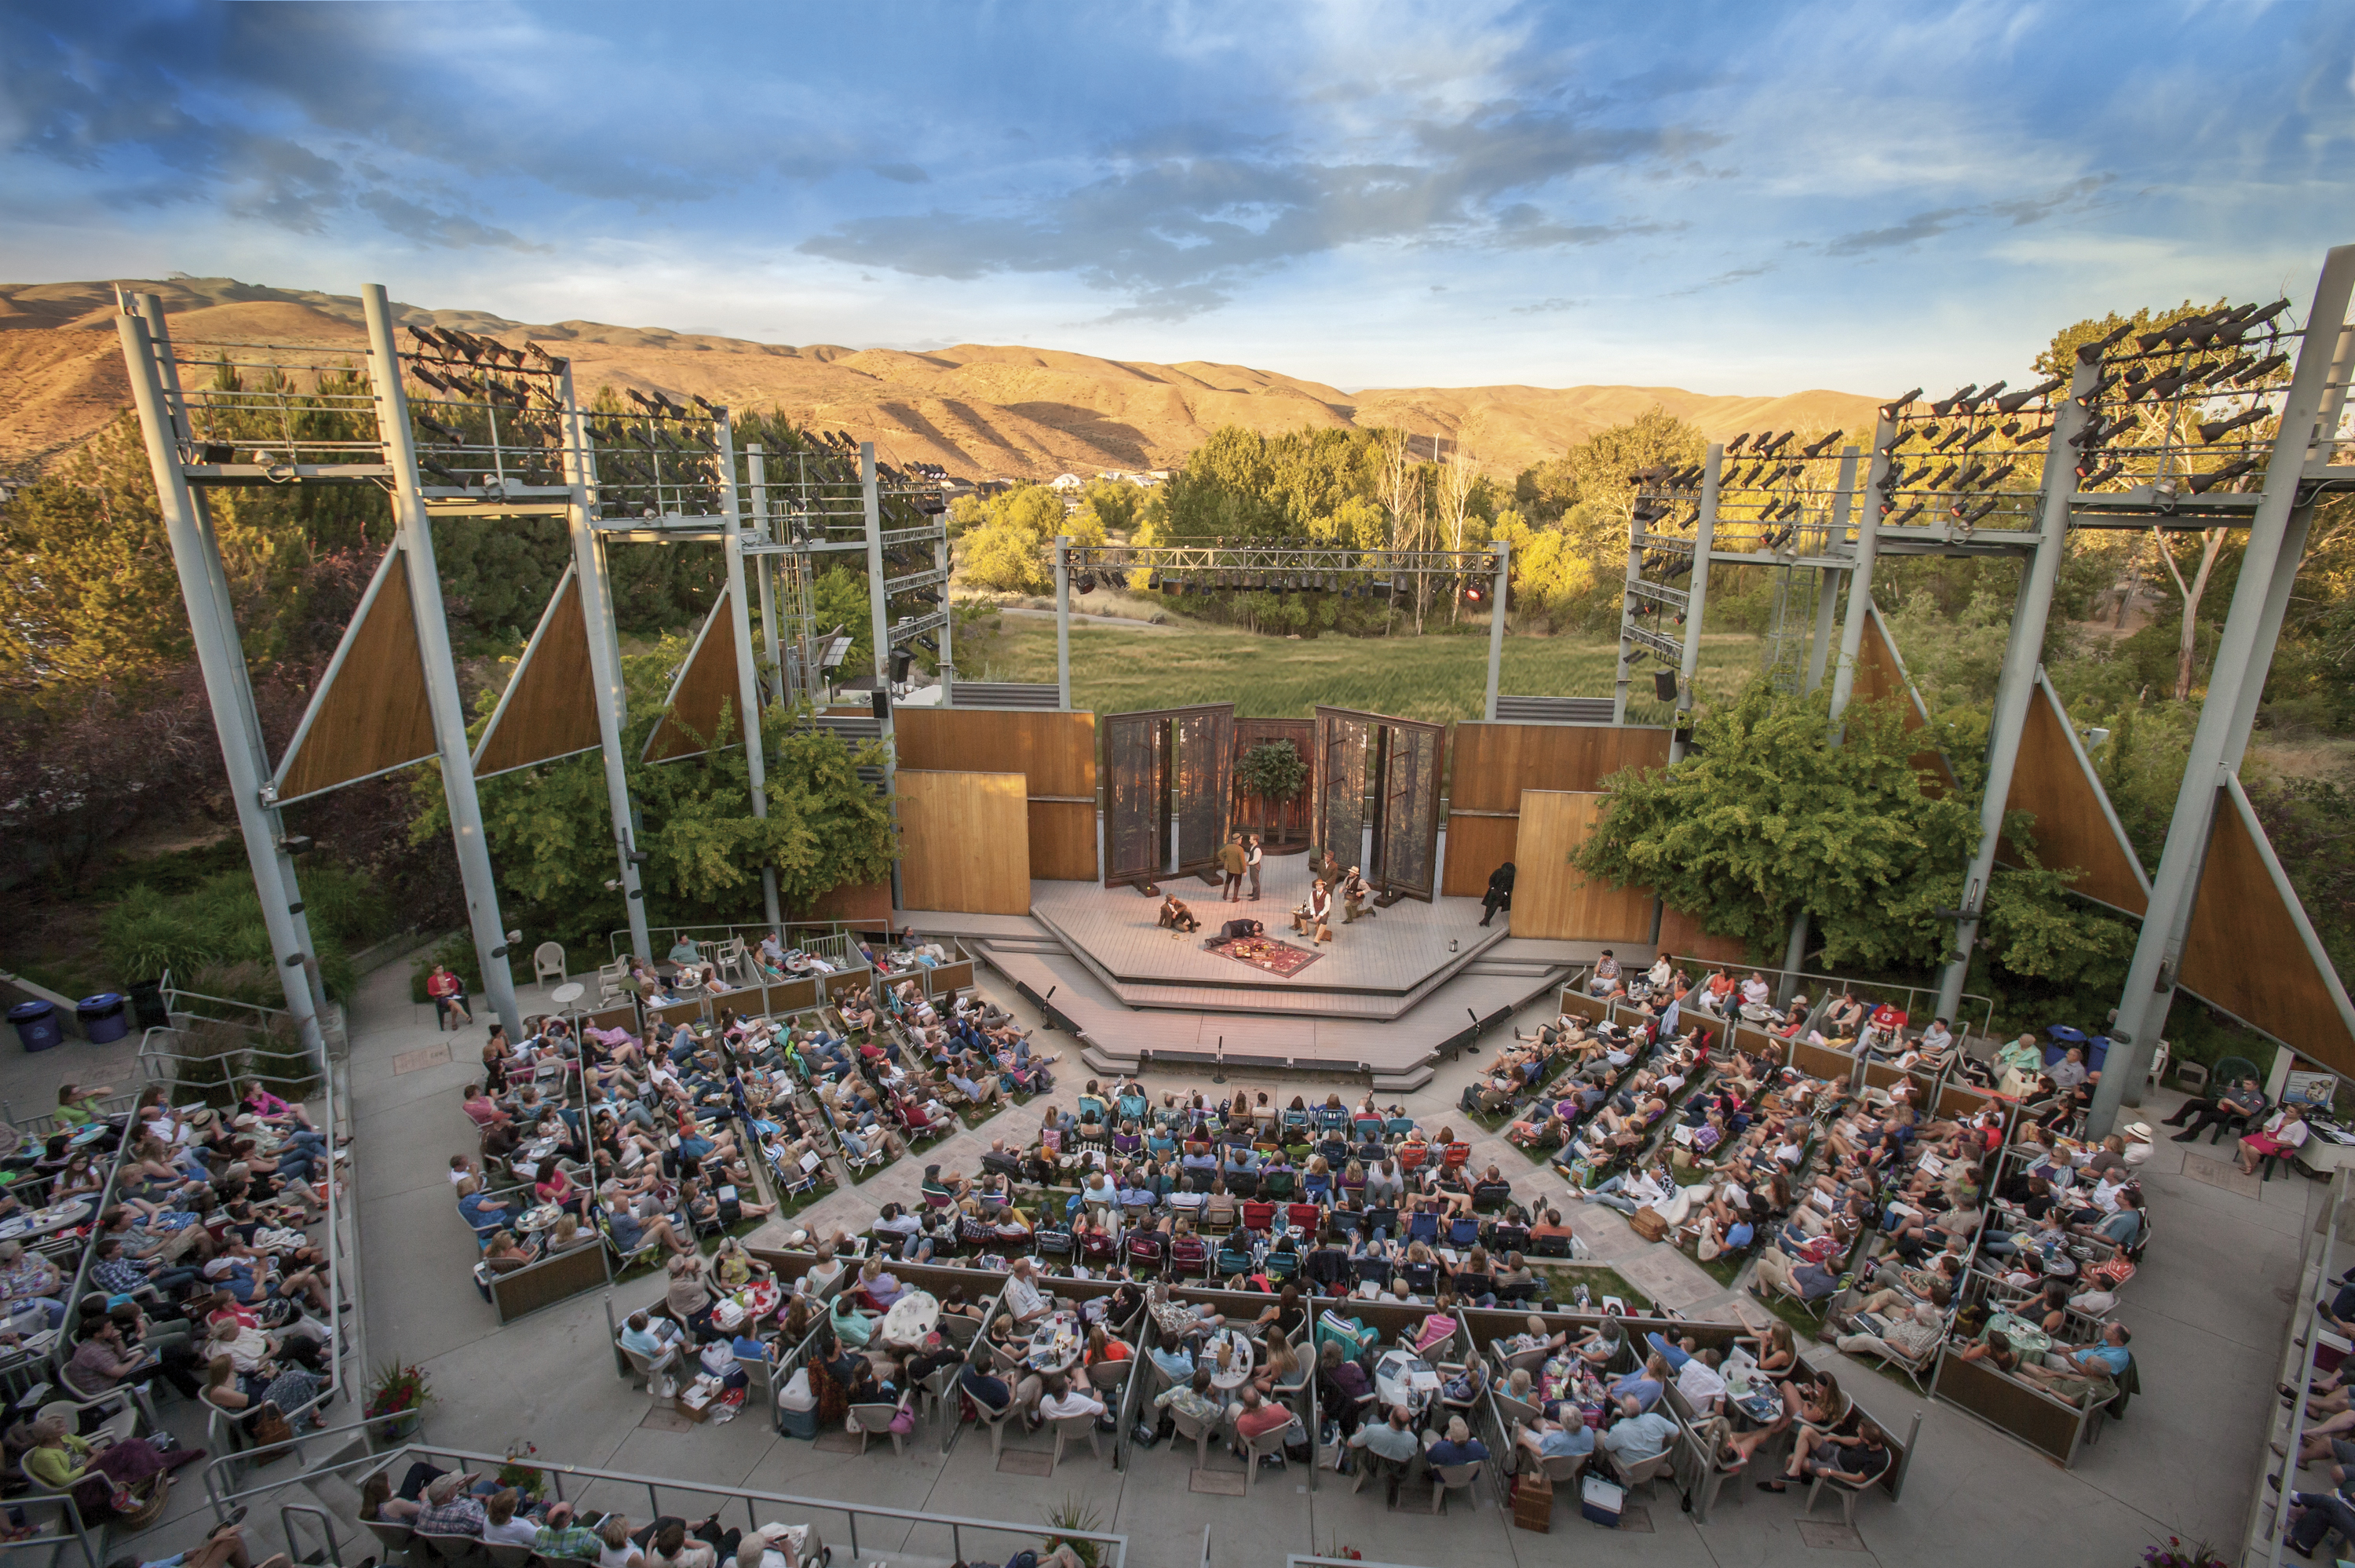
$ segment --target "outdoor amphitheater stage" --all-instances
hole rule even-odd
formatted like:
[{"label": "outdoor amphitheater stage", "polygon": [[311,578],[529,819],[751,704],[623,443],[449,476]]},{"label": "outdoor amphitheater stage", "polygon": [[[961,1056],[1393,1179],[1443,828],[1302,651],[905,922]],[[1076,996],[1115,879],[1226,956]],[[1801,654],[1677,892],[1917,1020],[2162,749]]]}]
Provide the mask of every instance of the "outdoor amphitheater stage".
[{"label": "outdoor amphitheater stage", "polygon": [[[1477,899],[1402,900],[1350,924],[1334,918],[1331,941],[1320,944],[1292,930],[1290,913],[1305,896],[1305,869],[1271,862],[1260,901],[1228,902],[1198,877],[1168,877],[1161,885],[1189,904],[1203,927],[1188,934],[1158,926],[1159,897],[1081,882],[1033,881],[1028,916],[994,916],[918,910],[896,911],[896,922],[917,932],[955,938],[1080,1039],[1088,1070],[1106,1074],[1181,1063],[1367,1075],[1377,1089],[1413,1089],[1431,1078],[1435,1063],[1479,1039],[1524,1004],[1556,989],[1594,961],[1604,944],[1516,938],[1504,914],[1484,928]],[[1286,948],[1245,961],[1209,946],[1228,919],[1256,918]],[[1651,948],[1619,943],[1617,956],[1649,962]]]}]

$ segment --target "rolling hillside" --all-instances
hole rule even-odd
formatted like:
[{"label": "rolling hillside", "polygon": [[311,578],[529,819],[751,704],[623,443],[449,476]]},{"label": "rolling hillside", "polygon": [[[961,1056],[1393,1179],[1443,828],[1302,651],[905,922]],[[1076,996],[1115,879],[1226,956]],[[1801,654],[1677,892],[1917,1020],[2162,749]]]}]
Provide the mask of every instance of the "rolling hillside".
[{"label": "rolling hillside", "polygon": [[[517,344],[530,337],[571,358],[584,390],[609,384],[698,394],[729,407],[779,409],[792,418],[874,440],[888,461],[932,461],[964,477],[1050,478],[1057,473],[1175,467],[1213,429],[1229,422],[1269,433],[1305,427],[1401,426],[1450,441],[1468,419],[1476,422],[1476,459],[1503,477],[1657,403],[1715,437],[1760,427],[1869,429],[1871,399],[1822,389],[1769,397],[1709,397],[1667,387],[1370,388],[1356,392],[1239,365],[1128,363],[1049,349],[970,344],[922,354],[825,344],[785,345],[577,321],[531,326],[475,311],[396,306],[404,319],[451,325]],[[0,284],[0,471],[47,459],[87,438],[130,401],[114,334],[112,283]],[[164,297],[176,339],[363,345],[357,298],[207,278],[133,284]]]}]

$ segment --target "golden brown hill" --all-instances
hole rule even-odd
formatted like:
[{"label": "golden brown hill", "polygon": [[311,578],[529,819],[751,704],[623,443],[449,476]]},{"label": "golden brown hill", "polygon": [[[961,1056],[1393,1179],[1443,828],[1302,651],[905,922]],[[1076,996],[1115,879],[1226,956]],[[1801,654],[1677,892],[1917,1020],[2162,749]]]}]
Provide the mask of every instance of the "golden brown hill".
[{"label": "golden brown hill", "polygon": [[[1229,423],[1268,433],[1305,428],[1402,426],[1453,450],[1459,432],[1487,470],[1504,477],[1657,403],[1715,438],[1755,428],[1870,430],[1871,398],[1819,389],[1774,397],[1710,397],[1671,387],[1602,387],[1342,389],[1262,369],[1199,362],[1162,365],[1017,346],[966,344],[930,352],[780,344],[577,321],[529,326],[480,312],[396,306],[402,319],[493,335],[514,345],[533,338],[573,358],[579,384],[698,394],[728,407],[777,409],[793,419],[875,440],[888,461],[931,461],[974,480],[1175,467],[1214,429]],[[47,458],[84,440],[130,401],[112,329],[112,284],[0,285],[0,470]],[[131,284],[163,297],[176,339],[363,345],[358,299],[213,278]]]}]

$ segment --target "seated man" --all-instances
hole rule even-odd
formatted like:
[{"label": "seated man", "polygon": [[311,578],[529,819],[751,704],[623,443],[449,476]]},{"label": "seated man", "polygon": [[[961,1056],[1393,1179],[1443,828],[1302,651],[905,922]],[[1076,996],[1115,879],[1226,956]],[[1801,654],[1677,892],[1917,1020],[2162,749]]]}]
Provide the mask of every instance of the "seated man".
[{"label": "seated man", "polygon": [[1891,1457],[1885,1435],[1872,1421],[1861,1420],[1854,1433],[1843,1435],[1810,1426],[1800,1428],[1790,1460],[1782,1478],[1756,1483],[1760,1489],[1772,1492],[1786,1491],[1790,1481],[1809,1481],[1820,1477],[1859,1487],[1885,1473]]},{"label": "seated man", "polygon": [[1612,950],[1604,949],[1595,966],[1586,988],[1589,996],[1600,998],[1611,996],[1621,990],[1621,969]]},{"label": "seated man", "polygon": [[2131,1353],[2126,1348],[2131,1337],[2125,1326],[2112,1321],[2105,1328],[2102,1343],[2063,1355],[2048,1353],[2041,1365],[2024,1361],[2019,1372],[2063,1400],[2079,1404],[2106,1399],[2115,1392],[2117,1378],[2123,1376],[2131,1361]]},{"label": "seated man", "polygon": [[1178,898],[1173,892],[1166,895],[1158,912],[1157,926],[1162,928],[1175,929],[1190,933],[1199,928],[1200,922],[1188,906]]},{"label": "seated man", "polygon": [[2224,1086],[2214,1100],[2190,1099],[2162,1124],[2186,1128],[2172,1137],[2172,1141],[2193,1142],[2201,1131],[2235,1120],[2245,1123],[2264,1111],[2267,1099],[2256,1079],[2245,1076]]},{"label": "seated man", "polygon": [[1327,931],[1331,905],[1331,895],[1327,884],[1321,878],[1314,883],[1308,899],[1294,912],[1293,923],[1296,933],[1313,936],[1319,931]]},{"label": "seated man", "polygon": [[1348,1440],[1348,1446],[1357,1451],[1356,1461],[1360,1479],[1379,1477],[1386,1478],[1388,1500],[1395,1502],[1401,1481],[1408,1477],[1423,1449],[1411,1425],[1410,1414],[1403,1405],[1391,1406],[1383,1422],[1366,1421]]},{"label": "seated man", "polygon": [[1913,1304],[1910,1312],[1891,1322],[1880,1333],[1859,1332],[1838,1335],[1833,1342],[1844,1354],[1870,1353],[1919,1367],[1926,1360],[1943,1337],[1943,1313],[1928,1300]]},{"label": "seated man", "polygon": [[1546,1414],[1531,1425],[1516,1425],[1515,1443],[1540,1459],[1572,1457],[1593,1453],[1594,1435],[1573,1403],[1566,1409],[1560,1404],[1548,1406]]},{"label": "seated man", "polygon": [[1645,1411],[1636,1398],[1630,1396],[1618,1401],[1618,1417],[1602,1435],[1599,1443],[1614,1472],[1624,1480],[1635,1467],[1663,1454],[1679,1432],[1675,1419],[1656,1410]]},{"label": "seated man", "polygon": [[1472,1436],[1468,1424],[1462,1416],[1455,1416],[1448,1421],[1444,1436],[1435,1426],[1425,1434],[1425,1462],[1433,1467],[1477,1463],[1490,1457],[1485,1445]]}]

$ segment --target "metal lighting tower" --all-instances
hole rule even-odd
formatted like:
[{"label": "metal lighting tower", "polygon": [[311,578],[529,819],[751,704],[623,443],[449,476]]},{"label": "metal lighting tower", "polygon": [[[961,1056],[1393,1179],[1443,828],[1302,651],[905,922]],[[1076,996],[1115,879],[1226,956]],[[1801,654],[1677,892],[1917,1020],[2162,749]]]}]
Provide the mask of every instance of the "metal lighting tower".
[{"label": "metal lighting tower", "polygon": [[2137,1100],[2173,996],[2194,893],[2222,792],[2238,787],[2236,772],[2254,719],[2315,495],[2307,483],[2309,467],[2329,467],[2328,429],[2321,432],[2326,447],[2318,461],[2310,457],[2321,411],[2332,399],[2332,368],[2341,358],[2350,290],[2355,290],[2355,245],[2330,249],[2321,270],[2266,465],[2264,488],[2251,523],[2239,577],[2212,661],[2210,691],[2200,711],[2151,895],[2110,1035],[2114,1044],[2088,1116],[2089,1134],[2105,1137],[2130,1092]]},{"label": "metal lighting tower", "polygon": [[[759,673],[752,648],[745,552],[738,495],[730,421],[723,410],[715,419],[720,472],[726,480],[719,487],[722,546],[730,587],[729,634],[733,641],[737,678],[736,706],[744,742],[752,816],[765,821],[768,812]],[[761,870],[765,920],[773,929],[782,923],[775,865],[764,859]]]},{"label": "metal lighting tower", "polygon": [[481,962],[485,995],[512,1039],[522,1038],[522,1019],[515,995],[495,876],[484,835],[464,705],[459,691],[409,412],[386,291],[371,283],[362,289],[379,431],[393,482],[391,507],[408,579],[414,623],[470,927]]},{"label": "metal lighting tower", "polygon": [[250,694],[250,675],[225,596],[217,591],[220,570],[213,532],[181,465],[182,443],[191,439],[184,421],[166,398],[162,369],[171,365],[166,340],[151,334],[150,323],[161,327],[161,303],[149,295],[140,301],[146,317],[123,312],[116,323],[168,539],[189,617],[192,636],[282,990],[307,1056],[323,1075],[327,1062],[312,983],[317,959],[297,924],[303,901],[278,811],[264,800],[264,784],[272,773]]},{"label": "metal lighting tower", "polygon": [[599,735],[601,766],[606,786],[626,920],[634,956],[643,963],[654,962],[634,833],[633,812],[621,736],[626,725],[626,693],[622,673],[618,634],[613,617],[606,543],[594,526],[598,512],[594,453],[567,366],[561,376],[563,478],[573,493],[566,513],[585,630]]},{"label": "metal lighting tower", "polygon": [[2098,366],[2080,360],[2073,374],[2068,397],[2057,405],[2047,445],[2033,552],[2026,560],[1998,682],[1987,743],[1987,777],[1980,802],[1978,837],[1966,877],[1954,947],[1942,972],[1936,1016],[1955,1018],[1970,968],[1971,954],[1988,888],[2047,630],[2054,588],[2067,552],[2071,502],[2076,484],[2071,452],[2086,421],[2085,399],[2098,376]]}]

